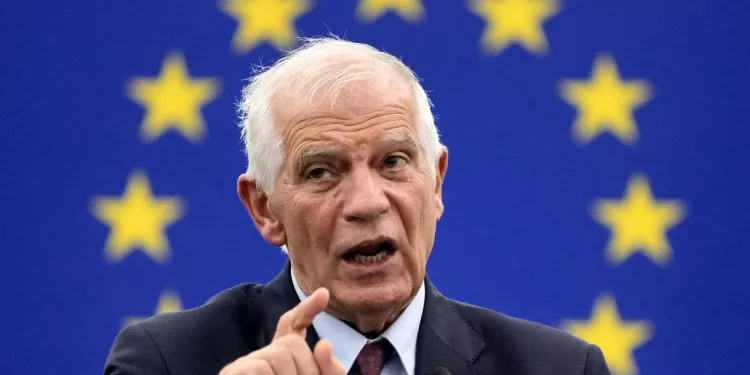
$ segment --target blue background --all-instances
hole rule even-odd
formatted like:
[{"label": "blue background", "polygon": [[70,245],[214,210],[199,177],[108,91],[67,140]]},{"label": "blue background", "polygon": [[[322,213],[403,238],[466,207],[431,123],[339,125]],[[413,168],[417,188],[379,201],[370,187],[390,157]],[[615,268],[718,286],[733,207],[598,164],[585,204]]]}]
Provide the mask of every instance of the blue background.
[{"label": "blue background", "polygon": [[[643,374],[750,374],[750,298],[748,210],[750,206],[750,2],[735,0],[594,1],[570,0],[543,26],[551,49],[540,57],[515,44],[498,55],[483,53],[478,42],[486,24],[461,2],[424,0],[426,19],[414,25],[391,13],[368,25],[354,17],[356,2],[320,1],[295,23],[302,36],[334,33],[350,40],[369,43],[400,57],[419,74],[435,105],[438,126],[451,154],[444,195],[446,210],[427,271],[444,295],[557,327],[566,319],[588,320],[595,299],[606,292],[614,296],[623,320],[649,320],[655,335],[634,353]],[[280,52],[267,43],[241,55],[229,48],[237,24],[212,1],[190,2],[174,0],[78,1],[5,1],[0,8],[0,77],[1,229],[0,374],[99,374],[112,341],[126,317],[151,315],[163,290],[175,290],[186,308],[198,306],[221,290],[242,282],[266,282],[280,270],[286,256],[262,240],[236,195],[236,178],[246,168],[234,107],[252,64],[273,62]],[[91,215],[88,203],[98,195],[121,195],[129,173],[144,169],[157,196],[180,196],[187,204],[185,216],[167,229],[172,259],[160,265],[138,250],[116,264],[106,261],[103,248],[110,229]],[[659,266],[639,252],[617,267],[607,262],[604,252],[611,233],[592,218],[588,209],[597,198],[622,198],[629,177],[638,171],[647,176],[657,199],[681,199],[687,210],[685,220],[668,232],[674,260]],[[570,130],[577,112],[560,98],[556,89],[563,79],[588,79],[595,56],[604,52],[612,54],[624,79],[648,79],[656,95],[634,113],[641,138],[631,147],[606,133],[585,146],[573,142]],[[220,95],[202,109],[209,135],[195,144],[170,131],[150,145],[137,135],[145,110],[125,95],[126,82],[135,76],[157,76],[167,52],[182,51],[192,76],[219,78]]]}]

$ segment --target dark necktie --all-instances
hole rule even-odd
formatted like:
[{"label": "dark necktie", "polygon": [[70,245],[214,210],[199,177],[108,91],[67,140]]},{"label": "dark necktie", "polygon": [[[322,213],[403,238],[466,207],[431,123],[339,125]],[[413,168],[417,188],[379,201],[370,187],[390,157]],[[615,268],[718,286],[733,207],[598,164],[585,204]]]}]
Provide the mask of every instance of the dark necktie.
[{"label": "dark necktie", "polygon": [[363,375],[380,375],[381,372],[387,360],[389,359],[393,349],[387,339],[365,345],[357,357],[355,363],[352,373]]}]

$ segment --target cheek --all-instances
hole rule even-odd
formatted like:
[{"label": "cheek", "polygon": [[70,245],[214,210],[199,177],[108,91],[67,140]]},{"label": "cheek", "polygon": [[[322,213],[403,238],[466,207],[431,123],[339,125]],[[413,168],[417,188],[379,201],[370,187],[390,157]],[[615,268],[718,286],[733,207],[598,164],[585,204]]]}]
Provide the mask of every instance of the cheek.
[{"label": "cheek", "polygon": [[331,237],[332,226],[335,219],[335,215],[334,205],[324,199],[312,199],[308,196],[305,200],[294,198],[290,199],[288,209],[286,213],[290,226],[287,227],[287,234],[290,243],[294,243],[303,252],[302,256],[309,259],[319,254],[325,254],[329,244]]},{"label": "cheek", "polygon": [[425,187],[425,185],[419,184],[413,184],[400,198],[400,203],[401,215],[406,233],[419,256],[422,257],[430,248],[433,240],[436,216],[434,200]]}]

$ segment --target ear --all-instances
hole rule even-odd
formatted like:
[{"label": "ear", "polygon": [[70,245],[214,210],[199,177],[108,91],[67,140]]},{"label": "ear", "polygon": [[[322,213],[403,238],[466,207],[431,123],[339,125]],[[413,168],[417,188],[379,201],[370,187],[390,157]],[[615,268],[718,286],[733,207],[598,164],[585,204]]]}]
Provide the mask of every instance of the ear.
[{"label": "ear", "polygon": [[238,178],[237,187],[237,191],[240,198],[253,220],[256,227],[266,241],[275,246],[280,246],[286,244],[286,234],[283,226],[271,208],[267,195],[260,190],[255,180],[251,179],[248,174],[243,174]]},{"label": "ear", "polygon": [[445,177],[447,171],[448,161],[448,151],[445,146],[441,146],[442,150],[441,155],[438,161],[436,174],[435,175],[435,190],[437,209],[437,218],[439,219],[442,215],[444,211],[444,207],[442,197],[442,187]]}]

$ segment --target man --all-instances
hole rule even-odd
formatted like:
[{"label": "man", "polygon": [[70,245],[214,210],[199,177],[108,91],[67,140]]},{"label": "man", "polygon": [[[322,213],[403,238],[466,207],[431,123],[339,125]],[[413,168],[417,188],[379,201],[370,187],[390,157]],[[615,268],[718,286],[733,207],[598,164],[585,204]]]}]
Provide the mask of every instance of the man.
[{"label": "man", "polygon": [[601,350],[560,331],[442,297],[426,276],[426,266],[434,241],[437,221],[443,213],[442,186],[448,163],[447,149],[440,143],[427,96],[411,70],[394,57],[364,45],[332,38],[312,39],[252,79],[244,91],[241,104],[242,132],[248,157],[249,170],[238,179],[238,193],[264,240],[287,251],[290,262],[270,284],[244,284],[220,293],[203,306],[188,311],[161,315],[125,328],[116,339],[106,363],[105,374],[340,374],[506,374],[595,375],[609,374]]}]

